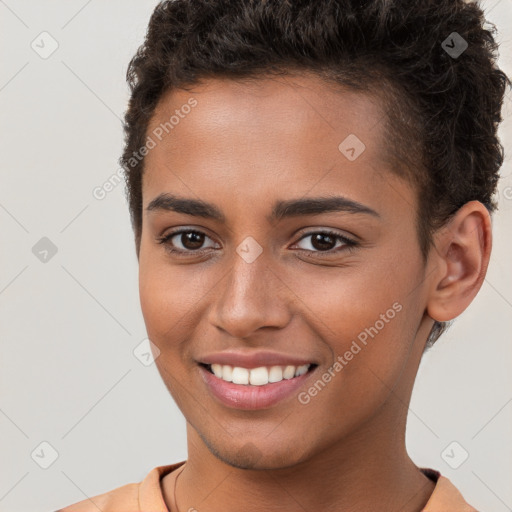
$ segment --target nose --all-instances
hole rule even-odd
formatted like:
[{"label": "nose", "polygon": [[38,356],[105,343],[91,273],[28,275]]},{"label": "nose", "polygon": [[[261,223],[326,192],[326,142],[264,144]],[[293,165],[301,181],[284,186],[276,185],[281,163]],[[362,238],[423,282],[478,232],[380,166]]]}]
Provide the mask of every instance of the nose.
[{"label": "nose", "polygon": [[269,267],[264,256],[260,255],[255,261],[249,263],[235,253],[234,261],[231,271],[221,280],[215,293],[215,302],[210,311],[210,323],[234,337],[241,339],[247,338],[260,329],[283,329],[289,322],[292,315],[290,308],[290,291],[274,270]]}]

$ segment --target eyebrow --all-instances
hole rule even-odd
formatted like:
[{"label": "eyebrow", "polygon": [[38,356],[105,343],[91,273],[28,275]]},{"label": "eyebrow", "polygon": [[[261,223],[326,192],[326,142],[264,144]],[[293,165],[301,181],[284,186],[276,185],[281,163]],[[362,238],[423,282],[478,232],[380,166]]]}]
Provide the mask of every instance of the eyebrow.
[{"label": "eyebrow", "polygon": [[[332,212],[345,212],[353,214],[365,214],[380,218],[379,214],[374,210],[358,202],[342,196],[330,196],[325,197],[293,199],[277,201],[274,205],[271,214],[266,218],[271,222],[285,218],[299,216],[314,215]],[[221,210],[213,204],[200,200],[179,197],[168,193],[162,193],[153,199],[146,208],[146,211],[169,211],[216,220],[224,223],[226,219]]]}]

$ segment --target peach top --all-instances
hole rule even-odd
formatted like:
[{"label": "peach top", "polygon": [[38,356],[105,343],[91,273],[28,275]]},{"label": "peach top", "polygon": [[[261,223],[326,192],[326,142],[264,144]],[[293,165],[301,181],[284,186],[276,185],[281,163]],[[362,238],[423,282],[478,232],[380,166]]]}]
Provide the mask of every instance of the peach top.
[{"label": "peach top", "polygon": [[[110,491],[76,503],[55,512],[98,512],[98,510],[105,512],[170,512],[164,501],[161,485],[161,480],[164,476],[182,466],[186,461],[153,468],[141,482],[127,484]],[[467,503],[454,485],[437,471],[426,468],[421,468],[422,472],[436,483],[433,493],[422,512],[479,512]]]}]

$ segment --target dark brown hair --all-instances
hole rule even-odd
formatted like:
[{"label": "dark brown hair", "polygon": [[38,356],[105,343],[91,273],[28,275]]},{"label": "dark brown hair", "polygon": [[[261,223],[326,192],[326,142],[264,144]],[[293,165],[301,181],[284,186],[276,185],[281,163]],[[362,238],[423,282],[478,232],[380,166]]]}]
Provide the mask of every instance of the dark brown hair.
[{"label": "dark brown hair", "polygon": [[[129,63],[127,75],[131,96],[124,123],[125,147],[119,162],[125,173],[127,194],[138,257],[142,227],[142,181],[144,162],[139,150],[146,145],[148,124],[160,99],[170,89],[189,87],[211,77],[256,80],[263,77],[299,73],[313,73],[325,82],[343,89],[366,92],[378,97],[385,113],[384,126],[388,143],[381,149],[391,171],[416,185],[418,199],[417,218],[418,240],[425,260],[431,247],[433,232],[447,222],[463,204],[474,199],[482,202],[491,213],[498,207],[494,198],[504,153],[497,134],[505,88],[512,83],[496,65],[498,45],[493,38],[497,28],[485,21],[483,12],[476,2],[459,0],[168,0],[158,3],[151,17],[145,40]],[[437,340],[449,323],[435,322],[428,340],[428,347]],[[460,55],[449,52],[450,48],[464,49]]]}]

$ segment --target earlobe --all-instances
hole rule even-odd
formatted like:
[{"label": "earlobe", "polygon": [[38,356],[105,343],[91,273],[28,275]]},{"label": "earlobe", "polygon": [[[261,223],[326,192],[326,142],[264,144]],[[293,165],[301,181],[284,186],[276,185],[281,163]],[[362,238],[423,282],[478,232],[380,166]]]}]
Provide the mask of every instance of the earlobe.
[{"label": "earlobe", "polygon": [[437,321],[444,322],[454,319],[462,313],[470,304],[478,292],[484,280],[490,257],[492,241],[491,221],[489,213],[483,204],[478,201],[470,201],[459,209],[447,226],[434,235],[434,245],[432,257],[436,260],[436,264],[440,270],[432,283],[432,287],[427,306],[427,311],[430,317]]}]

